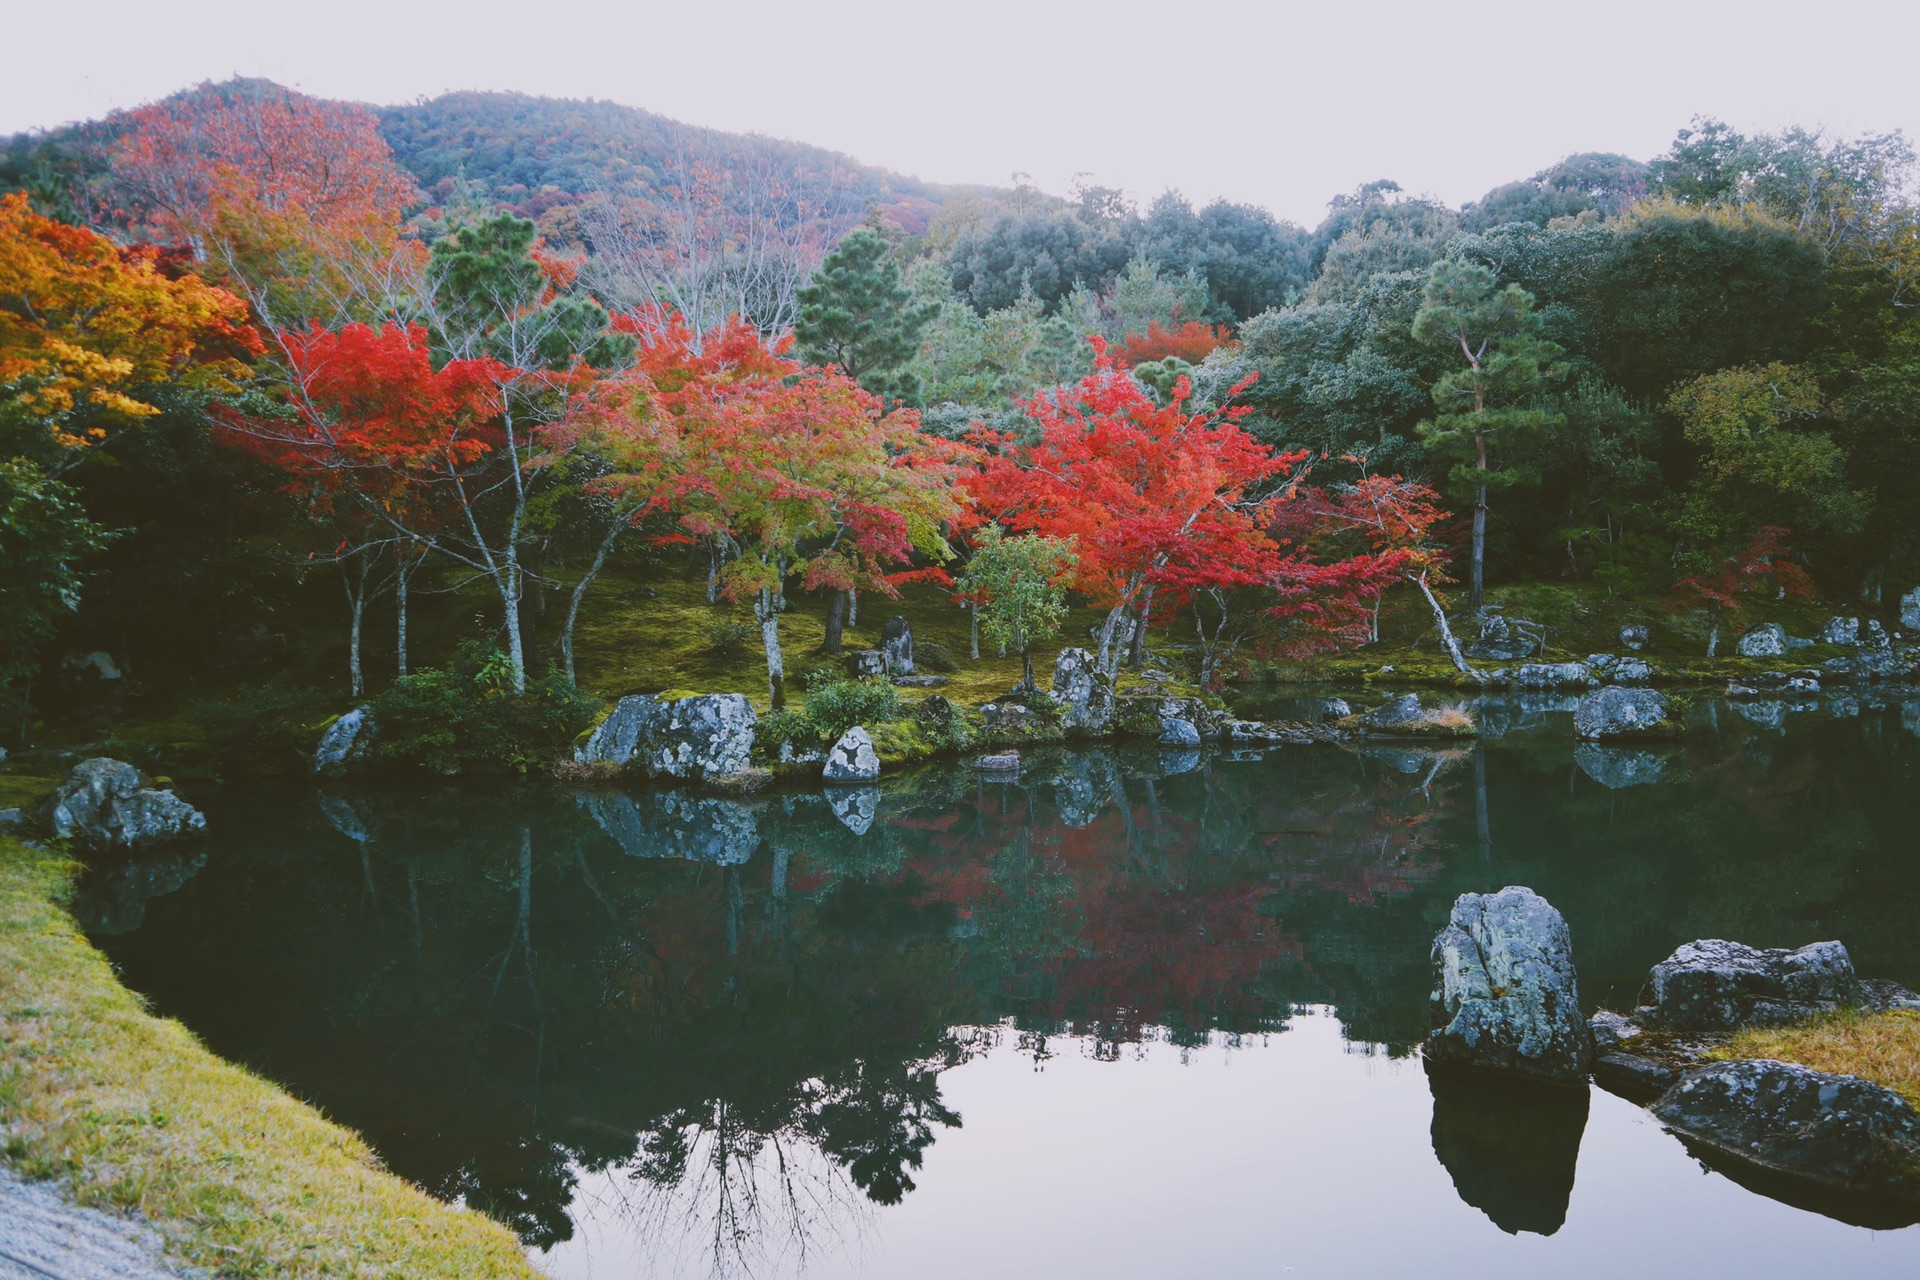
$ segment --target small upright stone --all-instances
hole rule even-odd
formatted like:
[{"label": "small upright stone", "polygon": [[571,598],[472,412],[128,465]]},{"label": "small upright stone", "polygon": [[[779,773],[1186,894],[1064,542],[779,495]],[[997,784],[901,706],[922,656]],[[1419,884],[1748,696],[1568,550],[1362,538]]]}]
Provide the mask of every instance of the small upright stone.
[{"label": "small upright stone", "polygon": [[1629,650],[1639,652],[1645,648],[1649,640],[1649,630],[1644,624],[1632,623],[1621,626],[1619,633],[1620,643]]},{"label": "small upright stone", "polygon": [[1754,628],[1740,637],[1736,649],[1739,656],[1754,657],[1775,657],[1784,656],[1788,649],[1786,632],[1779,623],[1765,623]]},{"label": "small upright stone", "polygon": [[370,706],[363,705],[348,712],[337,719],[324,731],[316,748],[311,770],[317,774],[328,774],[342,772],[365,755],[377,728]]},{"label": "small upright stone", "polygon": [[877,779],[880,773],[880,764],[870,735],[864,727],[856,726],[847,731],[829,750],[822,771],[823,780],[830,783],[865,783]]},{"label": "small upright stone", "polygon": [[1856,617],[1847,617],[1837,616],[1830,619],[1824,626],[1818,638],[1821,643],[1840,646],[1857,646],[1860,642],[1860,619]]},{"label": "small upright stone", "polygon": [[1529,888],[1511,885],[1493,894],[1462,894],[1453,906],[1449,925],[1437,935],[1431,951],[1436,983],[1430,1000],[1434,1029],[1424,1049],[1430,1062],[1474,1070],[1511,1073],[1550,1082],[1576,1083],[1586,1078],[1592,1058],[1592,1035],[1581,1011],[1569,931],[1559,911]]},{"label": "small upright stone", "polygon": [[1089,650],[1075,647],[1062,649],[1057,657],[1053,676],[1052,695],[1061,705],[1061,725],[1068,732],[1095,734],[1104,732],[1111,723],[1114,711],[1113,681],[1100,669],[1096,658]]},{"label": "small upright stone", "polygon": [[914,641],[909,621],[903,616],[895,616],[884,624],[880,649],[884,659],[886,668],[885,674],[896,676],[909,676],[914,674]]}]

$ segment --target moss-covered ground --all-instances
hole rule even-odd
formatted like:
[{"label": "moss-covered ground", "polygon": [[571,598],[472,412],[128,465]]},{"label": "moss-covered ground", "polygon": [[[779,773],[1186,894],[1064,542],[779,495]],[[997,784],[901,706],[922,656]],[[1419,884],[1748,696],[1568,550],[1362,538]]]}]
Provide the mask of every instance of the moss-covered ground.
[{"label": "moss-covered ground", "polygon": [[510,1231],[473,1212],[448,1206],[383,1170],[363,1141],[271,1084],[210,1054],[182,1025],[152,1016],[118,980],[60,905],[73,869],[58,857],[0,837],[0,1155],[29,1176],[62,1180],[82,1203],[139,1211],[159,1228],[180,1258],[219,1277],[531,1277],[536,1275]]}]

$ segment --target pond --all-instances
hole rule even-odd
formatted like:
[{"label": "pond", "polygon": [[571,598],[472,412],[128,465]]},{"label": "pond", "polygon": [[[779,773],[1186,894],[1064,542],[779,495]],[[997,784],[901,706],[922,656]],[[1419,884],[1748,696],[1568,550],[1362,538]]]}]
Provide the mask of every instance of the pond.
[{"label": "pond", "polygon": [[209,843],[193,855],[94,869],[75,909],[128,982],[224,1056],[250,1065],[364,1134],[396,1173],[506,1221],[554,1277],[753,1276],[1380,1275],[1401,1270],[1495,1276],[1920,1274],[1920,1227],[1870,1229],[1754,1191],[1703,1165],[1639,1108],[1604,1092],[1544,1097],[1430,1080],[1415,1049],[1427,1029],[1428,947],[1457,893],[1525,883],[1561,907],[1571,926],[1586,1004],[1628,1008],[1647,968],[1688,938],[1719,936],[1771,947],[1842,938],[1863,973],[1920,986],[1920,700],[1696,705],[1686,738],[1643,751],[1574,745],[1568,700],[1504,698],[1481,703],[1482,741],[1460,746],[1285,747],[1247,755],[1104,749],[1031,753],[1019,779],[991,779],[949,763],[878,788],[723,799],[672,791],[564,793],[547,788],[237,786],[194,794],[209,815]]}]

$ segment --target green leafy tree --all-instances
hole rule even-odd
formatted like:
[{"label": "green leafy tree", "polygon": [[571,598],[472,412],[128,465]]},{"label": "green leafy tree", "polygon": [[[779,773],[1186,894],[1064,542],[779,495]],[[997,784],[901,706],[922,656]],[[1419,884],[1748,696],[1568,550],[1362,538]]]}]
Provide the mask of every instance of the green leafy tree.
[{"label": "green leafy tree", "polygon": [[1067,614],[1066,587],[1079,562],[1074,540],[1037,535],[1005,536],[999,525],[988,525],[976,536],[973,557],[957,584],[961,592],[974,600],[982,629],[996,645],[1018,651],[1023,661],[1023,687],[1029,691],[1036,689],[1031,654],[1033,644],[1056,636]]},{"label": "green leafy tree", "polygon": [[918,350],[922,332],[932,317],[932,308],[917,303],[902,281],[900,269],[884,234],[864,226],[851,232],[824,260],[808,285],[797,293],[801,313],[795,330],[802,356],[812,363],[836,366],[872,393],[914,402],[920,398],[920,383],[906,368]]},{"label": "green leafy tree", "polygon": [[1528,482],[1531,470],[1510,461],[1495,467],[1494,454],[1509,458],[1531,437],[1560,424],[1562,416],[1540,406],[1551,385],[1563,375],[1560,347],[1542,337],[1532,295],[1515,284],[1500,288],[1492,270],[1478,264],[1442,260],[1430,272],[1412,328],[1417,340],[1437,347],[1458,348],[1463,363],[1436,381],[1431,394],[1440,412],[1419,430],[1435,455],[1453,462],[1451,480],[1474,491],[1474,508],[1469,607],[1478,612],[1484,602],[1484,566],[1488,491]]},{"label": "green leafy tree", "polygon": [[108,532],[89,519],[72,488],[48,477],[35,463],[23,458],[0,461],[0,599],[5,602],[0,611],[0,709],[13,719],[25,712],[27,686],[37,666],[38,649],[53,635],[57,622],[78,607],[82,559],[106,545]]}]

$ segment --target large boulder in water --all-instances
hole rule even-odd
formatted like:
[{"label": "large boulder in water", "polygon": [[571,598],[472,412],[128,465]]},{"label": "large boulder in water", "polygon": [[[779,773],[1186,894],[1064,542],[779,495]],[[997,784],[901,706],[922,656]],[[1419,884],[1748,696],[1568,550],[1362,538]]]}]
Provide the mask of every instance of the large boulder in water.
[{"label": "large boulder in water", "polygon": [[315,774],[335,774],[345,770],[364,757],[375,735],[377,727],[370,707],[362,705],[339,717],[323,733],[317,745],[311,768]]},{"label": "large boulder in water", "polygon": [[1057,656],[1052,683],[1052,695],[1061,704],[1061,726],[1068,732],[1088,735],[1104,733],[1110,726],[1114,712],[1113,681],[1100,668],[1095,655],[1083,648],[1064,648]]},{"label": "large boulder in water", "polygon": [[1559,911],[1529,888],[1511,885],[1493,894],[1463,894],[1455,902],[1448,926],[1437,935],[1432,951],[1435,985],[1431,998],[1432,1031],[1424,1049],[1429,1062],[1475,1070],[1505,1072],[1551,1082],[1574,1083],[1586,1078],[1592,1055],[1591,1033],[1581,1011],[1569,931]]},{"label": "large boulder in water", "polygon": [[150,788],[138,770],[125,762],[102,757],[80,762],[56,790],[47,807],[47,825],[55,837],[69,838],[83,846],[98,850],[136,851],[164,846],[205,832],[205,815],[169,790]]},{"label": "large boulder in water", "polygon": [[1633,1018],[1642,1026],[1665,1031],[1696,1033],[1729,1032],[1743,1027],[1784,1025],[1861,1002],[1861,986],[1846,948],[1837,941],[1818,942],[1796,949],[1758,949],[1732,941],[1705,939],[1686,943],[1651,970]]},{"label": "large boulder in water", "polygon": [[1653,1114],[1684,1137],[1763,1169],[1847,1192],[1920,1201],[1920,1116],[1897,1094],[1877,1084],[1851,1076],[1827,1074],[1784,1061],[1722,1061],[1686,1074],[1653,1105]]},{"label": "large boulder in water", "polygon": [[575,762],[636,766],[652,777],[697,780],[739,773],[748,767],[757,717],[746,696],[738,694],[711,694],[666,701],[646,695],[621,698],[612,711],[574,750]]},{"label": "large boulder in water", "polygon": [[854,726],[839,738],[827,753],[822,772],[823,780],[830,783],[854,784],[871,782],[880,775],[880,763],[870,734],[864,727]]},{"label": "large boulder in water", "polygon": [[1574,714],[1576,736],[1585,741],[1666,736],[1673,734],[1679,727],[1671,718],[1667,701],[1661,694],[1651,689],[1621,687],[1614,684],[1582,698]]}]

